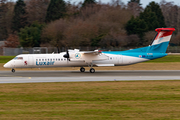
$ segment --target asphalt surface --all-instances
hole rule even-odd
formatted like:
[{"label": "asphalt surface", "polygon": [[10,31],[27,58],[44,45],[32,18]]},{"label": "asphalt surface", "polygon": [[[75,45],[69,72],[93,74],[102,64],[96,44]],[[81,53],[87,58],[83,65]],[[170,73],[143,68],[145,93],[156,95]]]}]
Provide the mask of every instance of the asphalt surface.
[{"label": "asphalt surface", "polygon": [[10,71],[0,71],[0,83],[25,83],[44,82],[76,82],[95,81],[123,81],[142,80],[180,80],[180,70],[176,71],[163,71],[159,70],[157,71],[128,71],[130,70],[126,71],[119,70],[121,71],[97,71],[94,73],[90,73],[88,72],[82,73],[78,71],[17,71],[14,73],[13,73]]}]

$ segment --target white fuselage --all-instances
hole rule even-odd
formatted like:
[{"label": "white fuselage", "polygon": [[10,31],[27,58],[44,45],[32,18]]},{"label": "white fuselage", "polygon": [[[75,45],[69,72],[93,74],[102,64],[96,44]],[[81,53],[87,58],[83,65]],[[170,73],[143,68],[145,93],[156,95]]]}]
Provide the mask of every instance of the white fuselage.
[{"label": "white fuselage", "polygon": [[[101,54],[97,56],[100,58],[93,60],[90,59],[94,57],[86,57],[85,59],[83,58],[83,54],[81,54],[81,56],[83,59],[79,58],[75,58],[75,57],[69,60],[68,59],[63,57],[63,55],[66,53],[64,52],[63,52],[59,54],[22,54],[17,56],[13,59],[4,65],[5,68],[38,68],[57,67],[84,67],[92,65],[95,66],[114,66],[127,65],[146,61],[149,59],[135,57],[119,55],[105,54],[103,53]],[[98,59],[101,58],[101,55],[103,56],[104,54],[108,58],[101,60]]]}]

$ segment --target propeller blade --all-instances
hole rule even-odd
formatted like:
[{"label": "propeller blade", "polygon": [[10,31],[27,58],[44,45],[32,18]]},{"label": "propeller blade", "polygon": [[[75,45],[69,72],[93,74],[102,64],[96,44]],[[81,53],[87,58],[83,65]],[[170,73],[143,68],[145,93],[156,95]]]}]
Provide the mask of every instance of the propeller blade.
[{"label": "propeller blade", "polygon": [[70,57],[69,52],[68,50],[66,53],[66,54],[63,55],[64,58],[67,58],[68,61]]}]

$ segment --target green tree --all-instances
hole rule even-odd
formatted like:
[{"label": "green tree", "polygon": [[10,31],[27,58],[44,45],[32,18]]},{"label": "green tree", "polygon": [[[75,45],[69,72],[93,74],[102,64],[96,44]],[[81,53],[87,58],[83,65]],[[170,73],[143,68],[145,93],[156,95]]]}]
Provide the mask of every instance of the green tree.
[{"label": "green tree", "polygon": [[13,32],[17,31],[18,33],[20,30],[20,29],[25,27],[28,23],[27,22],[27,18],[26,5],[23,0],[18,0],[16,3],[15,7],[14,8],[14,14],[12,22],[12,28]]},{"label": "green tree", "polygon": [[51,0],[51,1],[48,7],[47,11],[46,20],[45,19],[46,22],[50,22],[64,17],[66,13],[66,3],[62,0]]},{"label": "green tree", "polygon": [[145,8],[144,12],[140,13],[140,16],[136,18],[132,17],[127,23],[125,27],[128,34],[129,35],[134,34],[138,34],[139,38],[141,39],[141,43],[140,44],[142,45],[144,40],[143,37],[144,37],[144,33],[150,31],[154,30],[159,27],[165,27],[164,17],[163,16],[160,8],[159,5],[154,2],[152,2]]},{"label": "green tree", "polygon": [[8,11],[7,3],[6,2],[8,1],[4,0],[0,0],[0,40],[2,40],[6,39],[8,35],[6,25],[6,15]]},{"label": "green tree", "polygon": [[21,46],[26,47],[39,47],[41,42],[40,39],[41,41],[41,33],[43,26],[42,24],[37,24],[39,23],[35,22],[29,27],[26,27],[21,29],[19,33],[19,37]]},{"label": "green tree", "polygon": [[101,41],[104,36],[103,34],[101,35],[100,35],[96,37],[91,39],[91,46],[97,47],[100,46],[99,42]]},{"label": "green tree", "polygon": [[157,18],[157,20],[159,24],[158,28],[159,27],[166,27],[164,17],[160,7],[158,3],[156,3],[153,1],[154,2],[150,2],[149,4],[145,9],[145,11],[149,11],[149,10],[153,12],[154,12],[154,13]]},{"label": "green tree", "polygon": [[94,0],[84,0],[83,5],[82,3],[82,7],[84,7],[91,4],[95,4],[97,2]]},{"label": "green tree", "polygon": [[161,27],[161,26],[157,18],[157,16],[153,11],[152,13],[151,9],[145,9],[144,12],[140,13],[140,17],[139,18],[145,21],[148,27],[148,31],[153,31],[155,29],[159,27]]},{"label": "green tree", "polygon": [[138,44],[142,45],[143,43],[143,37],[145,32],[147,32],[148,28],[147,24],[146,23],[142,18],[141,20],[138,16],[137,18],[132,17],[127,23],[125,26],[126,32],[127,30],[128,35],[135,34],[137,34],[141,40],[141,43]]}]

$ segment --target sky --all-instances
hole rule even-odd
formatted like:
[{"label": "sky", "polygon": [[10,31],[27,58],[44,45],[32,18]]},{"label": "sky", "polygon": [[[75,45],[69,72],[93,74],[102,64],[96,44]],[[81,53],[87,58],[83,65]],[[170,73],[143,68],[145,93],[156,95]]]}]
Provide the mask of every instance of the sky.
[{"label": "sky", "polygon": [[[140,2],[144,8],[152,1],[155,1],[156,3],[160,3],[161,0],[140,0]],[[168,2],[172,2],[173,1],[175,5],[176,5],[180,6],[180,0],[165,0]],[[66,1],[70,1],[71,3],[75,2],[79,3],[78,2],[82,1],[82,2],[85,0],[64,0]],[[106,3],[110,2],[112,0],[101,0],[101,2]],[[127,2],[131,0],[121,0],[121,1],[126,4],[129,3]],[[98,1],[100,0],[95,0]]]}]

